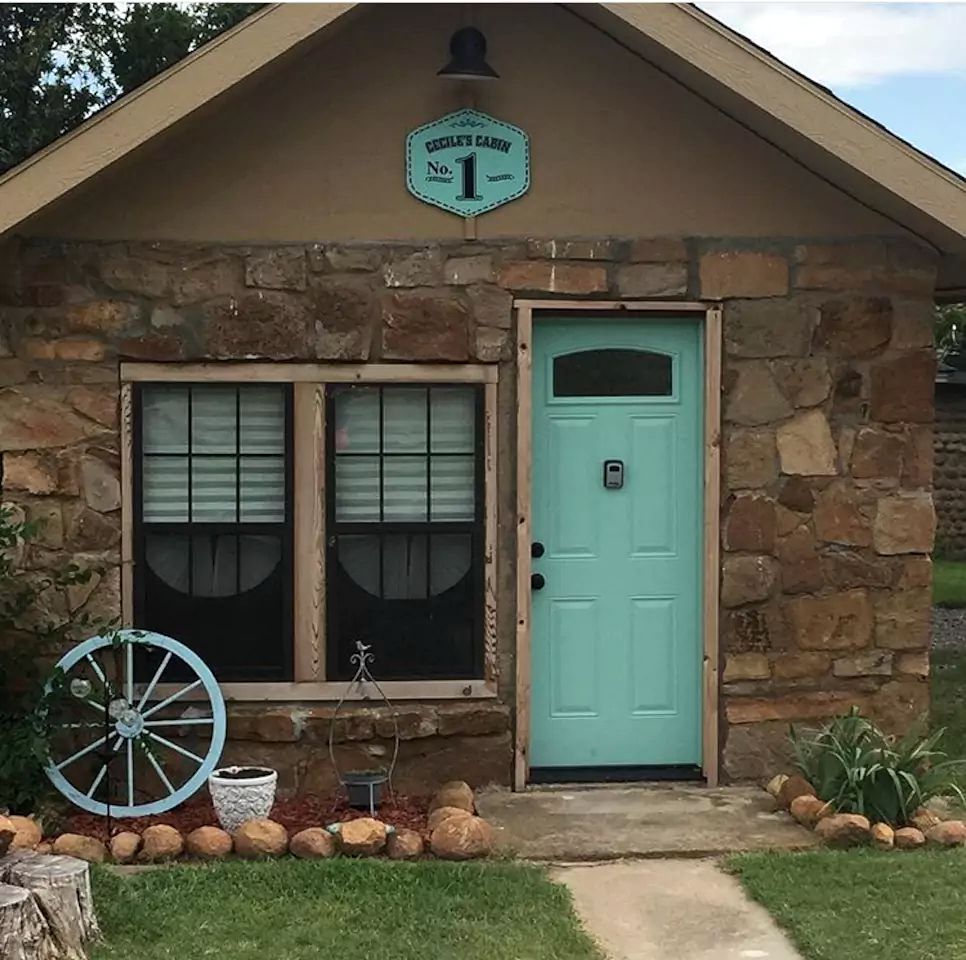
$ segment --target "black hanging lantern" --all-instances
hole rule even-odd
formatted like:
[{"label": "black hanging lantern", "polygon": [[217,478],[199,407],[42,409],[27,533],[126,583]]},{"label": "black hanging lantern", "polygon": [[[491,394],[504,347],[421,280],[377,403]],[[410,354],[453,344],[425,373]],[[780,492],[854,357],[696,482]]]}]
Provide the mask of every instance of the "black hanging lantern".
[{"label": "black hanging lantern", "polygon": [[[355,644],[357,652],[350,657],[350,663],[357,668],[331,718],[329,733],[329,756],[337,777],[345,791],[350,806],[359,809],[368,809],[371,816],[375,816],[375,810],[383,800],[383,788],[387,789],[391,798],[392,788],[392,774],[398,757],[400,736],[397,711],[371,673],[369,668],[373,658],[368,646],[357,640]],[[343,708],[352,691],[356,690],[367,700],[371,700],[370,690],[375,690],[383,706],[387,708],[393,725],[393,750],[389,765],[367,770],[340,770],[337,762],[335,748],[335,728]]]},{"label": "black hanging lantern", "polygon": [[474,27],[464,27],[455,32],[450,41],[450,60],[436,75],[446,78],[469,81],[498,79],[499,75],[486,61],[487,42],[483,33]]}]

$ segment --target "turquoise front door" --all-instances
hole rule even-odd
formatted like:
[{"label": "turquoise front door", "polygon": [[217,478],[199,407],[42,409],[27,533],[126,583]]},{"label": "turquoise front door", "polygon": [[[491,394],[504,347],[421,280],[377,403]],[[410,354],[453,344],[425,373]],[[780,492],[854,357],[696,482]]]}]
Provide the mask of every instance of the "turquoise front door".
[{"label": "turquoise front door", "polygon": [[561,316],[537,320],[533,335],[532,616],[531,768],[699,766],[701,762],[702,697],[701,583],[703,366],[700,324],[688,321],[633,318],[615,320]]}]

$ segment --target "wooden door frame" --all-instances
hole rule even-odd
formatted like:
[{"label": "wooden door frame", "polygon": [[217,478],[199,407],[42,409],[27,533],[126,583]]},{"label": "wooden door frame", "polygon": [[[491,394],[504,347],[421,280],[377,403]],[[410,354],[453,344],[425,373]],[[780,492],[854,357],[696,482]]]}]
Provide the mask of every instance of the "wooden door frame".
[{"label": "wooden door frame", "polygon": [[668,318],[702,319],[704,363],[704,452],[703,585],[702,769],[708,786],[719,784],[719,649],[720,493],[722,305],[697,302],[635,301],[515,300],[516,313],[517,407],[516,434],[516,502],[517,550],[515,670],[515,713],[513,789],[519,791],[528,784],[531,690],[531,586],[532,408],[532,326],[541,313],[567,314],[611,311],[615,314],[659,315]]}]

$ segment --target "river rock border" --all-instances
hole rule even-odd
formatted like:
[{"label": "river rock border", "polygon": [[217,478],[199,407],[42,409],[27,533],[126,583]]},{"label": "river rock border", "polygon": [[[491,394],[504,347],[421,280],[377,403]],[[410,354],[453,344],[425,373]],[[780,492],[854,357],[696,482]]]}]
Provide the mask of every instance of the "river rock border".
[{"label": "river rock border", "polygon": [[906,824],[898,828],[883,822],[871,822],[866,816],[850,813],[836,813],[832,804],[819,798],[813,786],[799,775],[778,774],[769,781],[765,789],[776,801],[778,808],[786,811],[801,825],[814,831],[827,846],[839,848],[870,846],[884,850],[914,850],[927,845],[940,848],[961,847],[966,845],[966,822],[956,819],[944,819],[934,810],[923,807],[917,809]]},{"label": "river rock border", "polygon": [[5,833],[12,833],[11,849],[29,850],[39,854],[65,855],[89,862],[124,864],[156,864],[186,859],[210,861],[234,856],[243,859],[266,859],[291,855],[301,859],[326,859],[338,856],[357,857],[384,856],[391,860],[414,860],[425,856],[454,861],[484,858],[493,853],[495,832],[489,823],[477,815],[473,789],[462,780],[444,783],[432,797],[425,831],[394,827],[368,816],[326,825],[312,825],[291,834],[282,824],[268,818],[249,819],[231,834],[216,825],[202,825],[185,834],[165,823],[148,826],[140,833],[125,829],[112,836],[108,844],[95,837],[68,832],[43,840],[41,825],[31,817],[6,817]]}]

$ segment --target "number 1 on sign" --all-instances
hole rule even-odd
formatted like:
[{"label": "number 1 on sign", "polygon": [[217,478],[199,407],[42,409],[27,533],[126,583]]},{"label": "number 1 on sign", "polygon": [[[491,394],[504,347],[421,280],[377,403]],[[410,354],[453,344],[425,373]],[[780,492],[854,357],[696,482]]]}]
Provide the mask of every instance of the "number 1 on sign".
[{"label": "number 1 on sign", "polygon": [[476,153],[474,152],[458,158],[454,161],[461,166],[462,172],[462,192],[457,199],[462,200],[481,200],[482,198],[476,191]]}]

